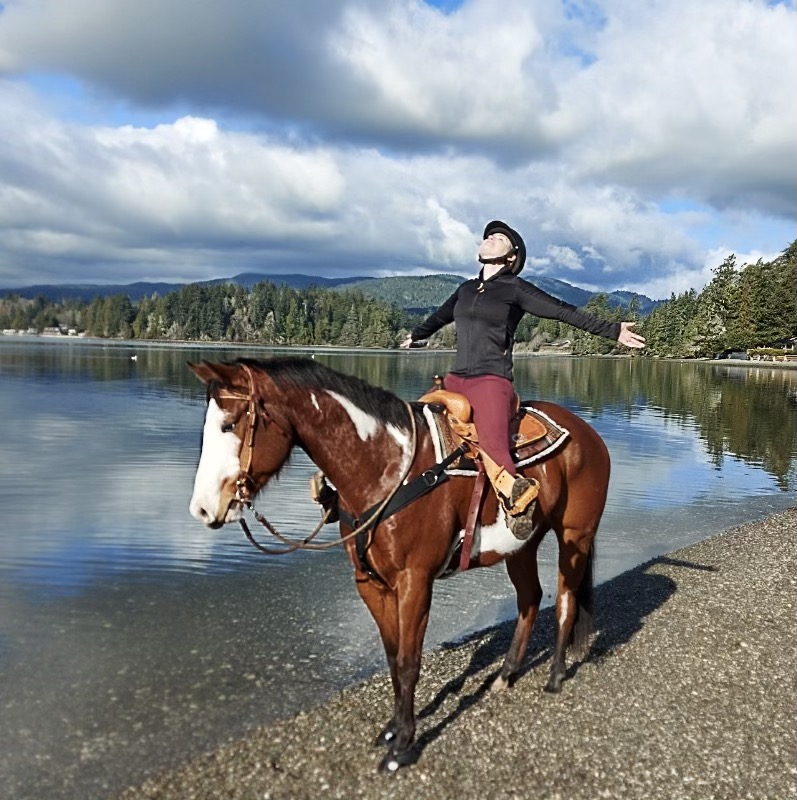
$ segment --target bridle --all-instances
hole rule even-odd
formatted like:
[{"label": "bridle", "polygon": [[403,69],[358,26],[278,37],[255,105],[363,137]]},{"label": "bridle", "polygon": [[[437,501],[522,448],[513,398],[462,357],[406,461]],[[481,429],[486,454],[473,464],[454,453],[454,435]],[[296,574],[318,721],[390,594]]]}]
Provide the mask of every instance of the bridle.
[{"label": "bridle", "polygon": [[251,473],[256,429],[260,419],[265,432],[272,423],[287,440],[293,441],[293,435],[281,425],[268,411],[265,405],[256,395],[254,374],[248,364],[240,364],[247,376],[249,390],[247,394],[222,387],[217,390],[214,397],[248,403],[245,419],[246,429],[242,438],[242,452],[239,458],[239,473],[236,479],[236,492],[229,503],[236,501],[252,512],[257,521],[285,546],[281,548],[266,547],[255,540],[244,518],[240,517],[239,522],[247,538],[256,549],[270,555],[284,555],[300,549],[313,550],[326,550],[346,544],[362,532],[368,530],[381,515],[399,489],[405,484],[414,461],[417,447],[417,425],[412,408],[408,403],[404,403],[410,419],[412,450],[406,466],[395,487],[365,520],[345,536],[328,543],[316,543],[312,541],[329,519],[333,509],[326,510],[318,526],[302,540],[292,540],[279,533],[267,519],[255,509],[252,498],[257,489],[256,483]]},{"label": "bridle", "polygon": [[258,403],[258,398],[255,392],[255,382],[251,368],[245,364],[240,364],[247,376],[250,391],[246,394],[226,388],[219,388],[214,396],[220,399],[229,399],[248,403],[245,418],[246,427],[242,441],[242,450],[239,460],[239,472],[235,482],[236,492],[230,502],[236,501],[247,507],[252,509],[252,496],[257,487],[251,472],[254,449],[254,442],[258,419],[262,422],[264,432],[272,423],[286,439],[292,440],[292,435],[271,416],[263,403]]}]

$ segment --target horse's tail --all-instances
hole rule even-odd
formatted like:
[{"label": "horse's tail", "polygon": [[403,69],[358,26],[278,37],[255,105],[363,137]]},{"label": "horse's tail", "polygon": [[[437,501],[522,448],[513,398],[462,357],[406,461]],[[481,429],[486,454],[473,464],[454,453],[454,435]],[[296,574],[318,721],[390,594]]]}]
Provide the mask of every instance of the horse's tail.
[{"label": "horse's tail", "polygon": [[593,613],[595,545],[594,540],[591,544],[583,577],[580,585],[575,593],[576,603],[576,616],[571,633],[570,644],[573,653],[577,658],[582,659],[586,656],[589,649],[591,635],[594,631]]}]

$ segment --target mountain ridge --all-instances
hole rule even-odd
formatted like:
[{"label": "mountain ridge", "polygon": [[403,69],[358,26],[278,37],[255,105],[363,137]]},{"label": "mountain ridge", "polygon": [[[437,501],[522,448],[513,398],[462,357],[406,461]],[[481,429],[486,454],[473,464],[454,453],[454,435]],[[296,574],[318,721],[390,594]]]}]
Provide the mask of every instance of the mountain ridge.
[{"label": "mountain ridge", "polygon": [[[179,283],[141,281],[125,284],[37,284],[14,288],[0,288],[0,297],[17,296],[32,300],[40,296],[51,301],[79,300],[88,303],[98,297],[126,294],[133,303],[155,294],[164,295],[192,284],[205,285],[236,284],[250,290],[260,281],[287,285],[292,288],[303,289],[313,286],[324,289],[355,289],[375,298],[414,312],[423,313],[440,305],[466,278],[453,274],[432,274],[420,276],[396,276],[379,278],[363,276],[327,278],[302,274],[272,275],[246,271],[231,277]],[[554,278],[539,276],[533,282],[536,286],[561,300],[577,306],[584,306],[592,297],[599,294]],[[641,315],[646,315],[661,302],[627,290],[606,292],[610,306],[627,306],[633,297],[637,298]]]}]

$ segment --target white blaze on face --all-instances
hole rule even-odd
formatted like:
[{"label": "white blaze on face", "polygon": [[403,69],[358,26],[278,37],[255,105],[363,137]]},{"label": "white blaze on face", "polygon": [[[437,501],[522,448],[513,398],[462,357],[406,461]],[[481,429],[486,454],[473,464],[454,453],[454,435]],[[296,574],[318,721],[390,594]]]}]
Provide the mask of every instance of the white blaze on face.
[{"label": "white blaze on face", "polygon": [[380,425],[379,421],[359,408],[349,400],[341,395],[333,391],[327,390],[327,393],[332,397],[344,408],[354,425],[359,437],[364,441],[376,434]]},{"label": "white blaze on face", "polygon": [[201,455],[195,478],[193,493],[189,508],[191,515],[203,522],[215,521],[219,507],[221,487],[225,480],[236,477],[240,470],[239,461],[240,441],[233,431],[223,432],[222,427],[225,423],[226,415],[212,398],[208,404],[204,426]]}]

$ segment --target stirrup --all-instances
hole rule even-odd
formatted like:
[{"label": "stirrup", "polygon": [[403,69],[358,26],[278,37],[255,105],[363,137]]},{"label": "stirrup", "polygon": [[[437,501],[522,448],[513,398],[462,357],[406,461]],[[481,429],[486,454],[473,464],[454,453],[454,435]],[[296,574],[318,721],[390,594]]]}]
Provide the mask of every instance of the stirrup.
[{"label": "stirrup", "polygon": [[536,507],[536,500],[539,490],[539,483],[535,480],[518,476],[512,488],[510,497],[511,507],[507,508],[508,503],[504,503],[507,512],[507,523],[511,532],[517,540],[525,541],[530,537],[534,529],[533,515]]},{"label": "stirrup", "polygon": [[507,514],[507,525],[510,531],[517,540],[525,541],[530,537],[534,530],[533,514],[536,507],[536,500],[532,500],[524,512],[515,516]]},{"label": "stirrup", "polygon": [[519,476],[515,480],[509,498],[511,506],[507,508],[507,513],[512,516],[518,516],[524,514],[535,500],[539,492],[539,483],[533,478],[529,479]]},{"label": "stirrup", "polygon": [[535,499],[539,492],[539,484],[534,478],[526,478],[521,475],[513,476],[503,467],[499,465],[483,450],[479,449],[478,454],[484,466],[485,471],[497,495],[502,502],[508,514],[512,516],[517,516],[523,513]]}]

